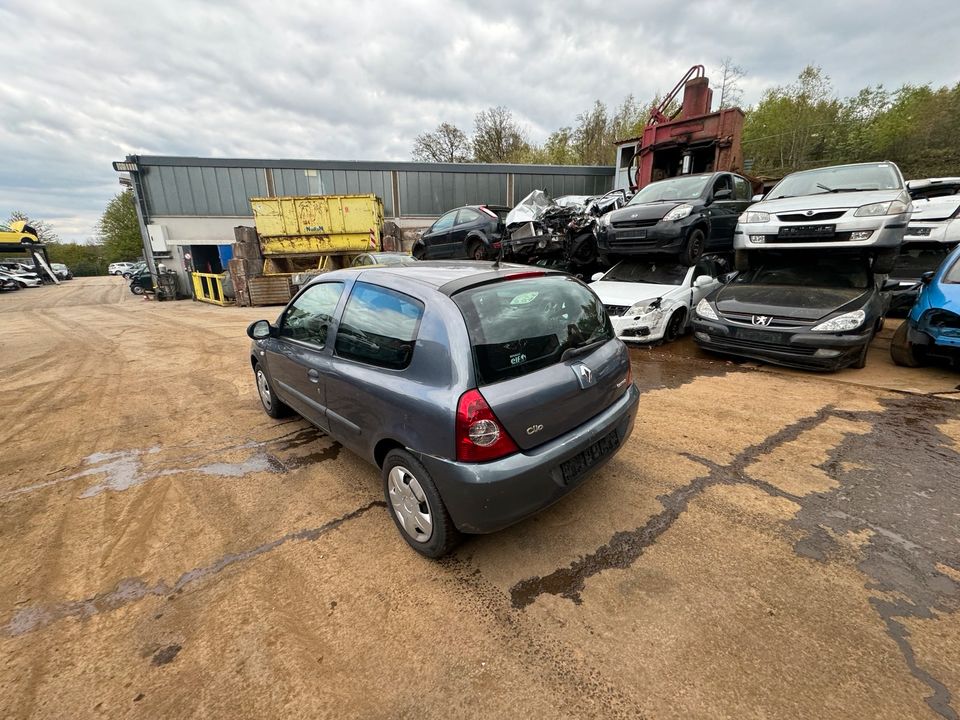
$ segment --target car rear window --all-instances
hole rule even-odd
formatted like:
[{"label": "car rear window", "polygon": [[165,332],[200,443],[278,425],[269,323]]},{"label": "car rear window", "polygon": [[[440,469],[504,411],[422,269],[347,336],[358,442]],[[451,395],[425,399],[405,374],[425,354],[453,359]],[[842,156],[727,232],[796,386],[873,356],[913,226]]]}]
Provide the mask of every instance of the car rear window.
[{"label": "car rear window", "polygon": [[525,375],[561,361],[566,352],[614,339],[613,329],[602,304],[592,292],[573,278],[555,275],[499,282],[465,290],[453,296],[465,319],[474,355],[478,384],[485,385]]}]

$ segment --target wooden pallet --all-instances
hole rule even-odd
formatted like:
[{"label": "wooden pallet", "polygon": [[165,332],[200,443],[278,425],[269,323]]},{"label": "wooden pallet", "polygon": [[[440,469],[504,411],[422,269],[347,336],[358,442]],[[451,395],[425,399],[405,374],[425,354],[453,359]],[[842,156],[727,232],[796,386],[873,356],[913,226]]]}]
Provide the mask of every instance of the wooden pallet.
[{"label": "wooden pallet", "polygon": [[247,277],[247,284],[250,305],[254,306],[273,305],[284,305],[291,299],[293,293],[289,276],[283,275],[263,275],[256,277]]}]

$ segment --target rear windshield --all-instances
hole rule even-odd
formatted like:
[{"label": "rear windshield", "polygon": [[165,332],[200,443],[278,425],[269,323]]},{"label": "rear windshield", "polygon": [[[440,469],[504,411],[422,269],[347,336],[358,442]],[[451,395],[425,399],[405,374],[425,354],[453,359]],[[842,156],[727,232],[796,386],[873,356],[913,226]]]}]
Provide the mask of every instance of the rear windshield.
[{"label": "rear windshield", "polygon": [[643,261],[621,261],[602,277],[600,281],[613,281],[671,285],[680,285],[684,280],[689,270],[688,266],[667,262]]},{"label": "rear windshield", "polygon": [[782,256],[771,253],[769,258],[758,258],[757,265],[748,271],[739,273],[733,281],[734,284],[742,284],[776,286],[803,286],[829,288],[867,289],[871,280],[870,273],[865,261],[857,258],[803,257]]},{"label": "rear windshield", "polygon": [[561,276],[542,277],[505,281],[466,290],[453,296],[465,319],[473,350],[479,385],[485,385],[525,375],[561,361],[565,352],[613,339],[613,329],[602,304],[592,292],[573,278]]}]

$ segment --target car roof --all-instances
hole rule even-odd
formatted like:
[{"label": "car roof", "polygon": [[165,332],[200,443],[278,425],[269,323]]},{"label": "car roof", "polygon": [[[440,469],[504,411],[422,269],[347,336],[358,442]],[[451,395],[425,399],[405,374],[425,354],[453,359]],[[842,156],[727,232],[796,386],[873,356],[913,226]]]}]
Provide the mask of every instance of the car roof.
[{"label": "car roof", "polygon": [[563,276],[565,273],[542,268],[502,262],[497,268],[496,263],[489,261],[420,261],[409,265],[342,269],[318,276],[311,284],[328,280],[342,279],[354,275],[373,281],[380,280],[388,283],[392,279],[399,279],[416,282],[445,294],[451,295],[470,286],[484,284],[518,275],[530,274]]}]

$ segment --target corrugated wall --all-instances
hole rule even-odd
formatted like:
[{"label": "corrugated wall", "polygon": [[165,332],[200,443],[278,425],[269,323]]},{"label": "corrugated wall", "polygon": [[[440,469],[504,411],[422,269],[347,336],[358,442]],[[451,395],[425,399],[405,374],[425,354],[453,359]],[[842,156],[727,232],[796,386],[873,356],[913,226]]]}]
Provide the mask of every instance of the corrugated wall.
[{"label": "corrugated wall", "polygon": [[[141,165],[142,184],[149,214],[153,216],[251,216],[249,198],[269,196],[268,173],[271,177],[274,196],[373,193],[382,198],[386,217],[437,216],[450,209],[472,204],[512,205],[534,189],[546,189],[554,198],[566,194],[589,195],[603,193],[613,187],[613,168],[580,168],[543,166],[543,172],[530,172],[535,166],[496,166],[442,165],[403,163],[384,163],[381,170],[373,163],[343,163],[344,168],[330,167],[334,162],[316,161],[320,167],[309,168],[310,161],[285,161],[296,167],[282,167],[283,161],[221,161],[186,158],[158,158],[155,165],[145,158]],[[395,174],[400,208],[394,208],[393,179]],[[276,163],[266,167],[256,166],[257,162]],[[509,197],[511,175],[513,193]]]}]

